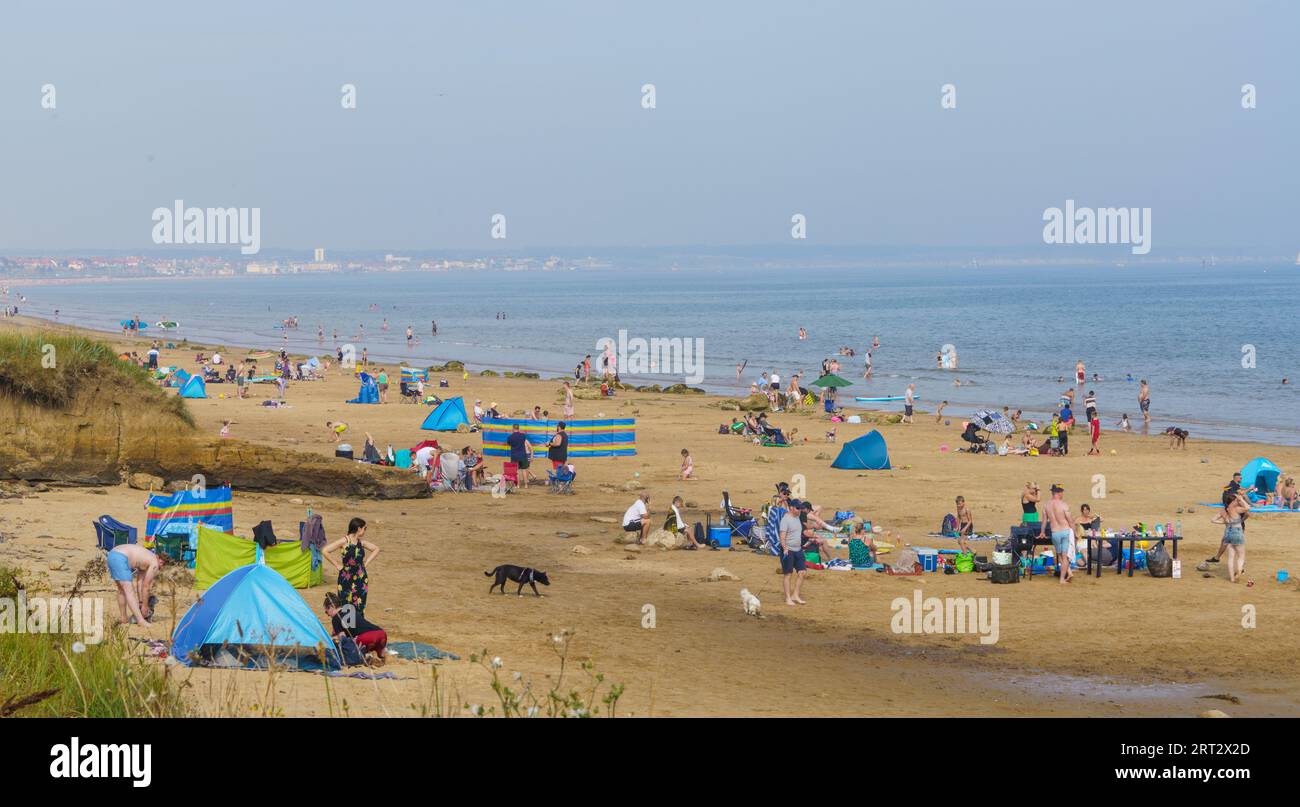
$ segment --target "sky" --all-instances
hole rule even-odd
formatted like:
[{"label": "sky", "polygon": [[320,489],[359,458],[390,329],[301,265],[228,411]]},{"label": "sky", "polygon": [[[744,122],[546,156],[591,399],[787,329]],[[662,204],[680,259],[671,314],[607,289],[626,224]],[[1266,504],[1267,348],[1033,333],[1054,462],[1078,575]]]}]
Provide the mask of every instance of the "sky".
[{"label": "sky", "polygon": [[[331,2],[6,2],[0,10],[0,251],[154,249],[152,211],[180,200],[193,207],[259,207],[264,247],[354,250],[543,248],[549,246],[790,245],[793,214],[806,216],[806,245],[1043,248],[1043,210],[1064,205],[1151,208],[1153,257],[1169,249],[1211,246],[1287,254],[1300,250],[1300,46],[1300,3],[1196,0],[1177,2],[732,2]],[[491,238],[495,214],[505,215],[506,239]],[[1244,83],[1256,87],[1256,107],[1242,108]],[[342,107],[344,84],[356,86],[356,108]],[[955,85],[956,108],[941,106],[944,84]],[[655,108],[643,107],[645,84],[654,84]]]}]

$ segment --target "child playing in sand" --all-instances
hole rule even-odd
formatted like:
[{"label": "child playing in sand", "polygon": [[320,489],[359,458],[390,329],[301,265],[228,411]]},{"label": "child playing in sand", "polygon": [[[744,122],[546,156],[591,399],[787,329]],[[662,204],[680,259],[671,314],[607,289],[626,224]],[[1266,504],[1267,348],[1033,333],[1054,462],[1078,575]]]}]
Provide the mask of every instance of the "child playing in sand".
[{"label": "child playing in sand", "polygon": [[680,478],[683,480],[691,480],[693,473],[693,460],[689,453],[688,449],[684,448],[681,450],[682,462],[680,472]]},{"label": "child playing in sand", "polygon": [[943,410],[948,404],[949,401],[945,400],[940,403],[936,409],[936,423],[941,422],[943,417]]},{"label": "child playing in sand", "polygon": [[334,443],[339,443],[342,435],[348,428],[348,424],[341,422],[336,423],[331,421],[327,421],[326,427],[331,430]]},{"label": "child playing in sand", "polygon": [[219,433],[221,438],[228,438],[231,436],[230,431],[230,427],[234,421],[228,419],[224,421]]}]

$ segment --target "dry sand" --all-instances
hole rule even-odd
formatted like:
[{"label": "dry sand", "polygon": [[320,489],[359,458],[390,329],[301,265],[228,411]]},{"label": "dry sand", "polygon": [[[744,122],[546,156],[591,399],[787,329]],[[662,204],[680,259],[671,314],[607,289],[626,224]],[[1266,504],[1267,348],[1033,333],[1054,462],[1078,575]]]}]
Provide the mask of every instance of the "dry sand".
[{"label": "dry sand", "polygon": [[[1221,530],[1197,501],[1214,501],[1231,474],[1254,455],[1267,455],[1285,469],[1300,469],[1299,449],[1191,439],[1185,450],[1170,450],[1162,437],[1104,433],[1101,456],[1085,457],[1086,437],[1076,435],[1071,456],[1026,458],[941,453],[940,445],[957,446],[960,418],[946,428],[923,414],[914,425],[882,425],[895,470],[859,473],[829,468],[839,445],[871,427],[840,425],[837,444],[824,442],[825,420],[812,414],[774,414],[772,421],[809,442],[777,450],[715,433],[732,414],[710,406],[711,397],[625,393],[611,401],[577,401],[577,417],[637,417],[638,456],[579,461],[575,496],[554,496],[540,486],[497,499],[485,493],[447,494],[400,503],[234,493],[236,533],[246,535],[264,518],[284,528],[301,519],[308,504],[324,516],[328,537],[340,537],[348,517],[363,516],[383,554],[370,568],[369,618],[386,628],[391,640],[424,640],[463,658],[437,664],[440,682],[457,713],[463,703],[493,703],[486,671],[467,659],[483,649],[541,690],[558,668],[551,634],[573,630],[572,658],[589,657],[607,680],[626,685],[619,712],[641,715],[1193,715],[1216,705],[1233,715],[1300,714],[1300,587],[1275,581],[1277,569],[1297,569],[1295,544],[1300,515],[1256,515],[1248,525],[1247,582],[1230,583],[1221,563],[1205,578],[1194,566],[1215,550]],[[652,520],[661,521],[673,494],[685,496],[689,521],[716,514],[724,488],[737,504],[758,508],[777,482],[805,476],[809,498],[826,508],[864,512],[898,544],[945,545],[927,537],[961,493],[972,507],[977,528],[1005,532],[1019,517],[1019,495],[1026,480],[1064,483],[1072,507],[1089,500],[1110,528],[1155,519],[1184,522],[1183,579],[1079,575],[1066,587],[1045,576],[1013,586],[995,586],[975,575],[894,577],[872,572],[810,571],[802,607],[784,606],[776,559],[747,552],[641,550],[615,545],[619,520],[641,485],[652,494]],[[333,454],[325,420],[345,420],[358,447],[369,430],[381,445],[408,446],[432,435],[418,429],[426,408],[402,404],[348,406],[357,383],[334,371],[325,381],[291,385],[286,410],[259,407],[274,387],[257,384],[246,402],[216,396],[234,386],[210,385],[210,399],[190,402],[201,429],[216,435],[224,418],[235,419],[235,436],[268,444]],[[0,557],[46,574],[57,591],[95,554],[91,521],[103,512],[142,526],[146,493],[123,486],[105,489],[57,488],[26,498],[0,500]],[[329,714],[325,682],[317,675],[183,670],[204,713],[275,710],[292,716]],[[975,635],[893,634],[891,602],[919,589],[928,597],[1000,597],[1000,637],[984,646]],[[343,697],[351,714],[416,715],[429,699],[432,665],[397,662],[387,666],[400,680],[330,679],[336,713]],[[560,411],[559,383],[451,375],[449,394],[497,402],[504,413],[534,406]],[[490,595],[483,572],[505,562],[547,570],[553,583],[542,598]],[[676,479],[683,446],[694,454],[698,479],[682,483]],[[131,633],[163,638],[174,616],[165,597],[156,627]],[[761,598],[762,618],[745,616],[738,595],[743,586]],[[164,351],[162,363],[193,367],[193,351]],[[478,435],[435,434],[447,446],[480,445]],[[318,614],[327,585],[302,593]],[[729,568],[739,581],[708,582],[717,566]],[[1096,473],[1106,476],[1106,498],[1090,496]],[[1243,606],[1255,608],[1257,627],[1243,628]],[[655,628],[641,627],[646,605],[654,607]],[[179,591],[175,609],[182,612],[195,595]],[[1103,411],[1119,406],[1102,389]],[[1207,697],[1229,694],[1238,704]]]}]

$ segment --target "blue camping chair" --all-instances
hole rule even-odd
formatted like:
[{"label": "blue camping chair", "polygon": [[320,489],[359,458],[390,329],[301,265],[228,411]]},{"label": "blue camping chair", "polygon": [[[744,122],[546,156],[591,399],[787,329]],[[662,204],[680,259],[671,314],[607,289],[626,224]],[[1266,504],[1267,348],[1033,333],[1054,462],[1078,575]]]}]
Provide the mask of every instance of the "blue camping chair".
[{"label": "blue camping chair", "polygon": [[573,494],[572,484],[576,476],[576,470],[570,470],[568,466],[562,466],[555,472],[547,471],[550,492],[561,494]]},{"label": "blue camping chair", "polygon": [[96,542],[99,549],[110,551],[118,544],[137,543],[138,535],[137,528],[125,524],[107,515],[102,515],[93,523],[96,533]]}]

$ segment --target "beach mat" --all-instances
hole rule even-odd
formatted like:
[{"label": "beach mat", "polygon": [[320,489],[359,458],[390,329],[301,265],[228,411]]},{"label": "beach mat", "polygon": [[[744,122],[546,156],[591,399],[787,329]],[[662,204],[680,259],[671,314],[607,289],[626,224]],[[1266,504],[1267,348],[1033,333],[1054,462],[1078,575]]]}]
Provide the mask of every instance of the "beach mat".
[{"label": "beach mat", "polygon": [[393,642],[386,645],[386,649],[393,655],[405,660],[460,660],[457,655],[444,651],[425,643],[406,641],[402,642]]},{"label": "beach mat", "polygon": [[[1006,540],[1005,536],[997,534],[976,534],[971,536],[967,536],[968,541]],[[932,533],[927,533],[927,537],[956,540],[957,536],[951,536],[940,533]]]},{"label": "beach mat", "polygon": [[[1300,510],[1294,510],[1276,505],[1253,506],[1250,511],[1252,514],[1257,513],[1287,513],[1300,514]],[[1223,505],[1220,503],[1200,503],[1200,506],[1223,509]]]}]

